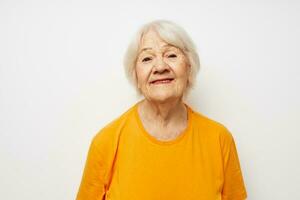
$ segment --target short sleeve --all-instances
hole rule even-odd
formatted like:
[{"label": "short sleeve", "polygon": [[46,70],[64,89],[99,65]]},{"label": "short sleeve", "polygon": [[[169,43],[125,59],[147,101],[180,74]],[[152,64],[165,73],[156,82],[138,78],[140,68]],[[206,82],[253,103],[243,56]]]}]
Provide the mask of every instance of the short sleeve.
[{"label": "short sleeve", "polygon": [[102,200],[104,195],[105,195],[105,168],[103,158],[100,151],[99,152],[99,148],[95,143],[95,139],[94,139],[91,144],[88,153],[84,170],[81,182],[77,196],[76,200]]},{"label": "short sleeve", "polygon": [[247,198],[247,194],[243,178],[241,169],[238,155],[237,150],[234,139],[231,133],[225,128],[223,131],[222,153],[223,157],[224,182],[223,184],[222,193],[222,200],[244,200]]}]

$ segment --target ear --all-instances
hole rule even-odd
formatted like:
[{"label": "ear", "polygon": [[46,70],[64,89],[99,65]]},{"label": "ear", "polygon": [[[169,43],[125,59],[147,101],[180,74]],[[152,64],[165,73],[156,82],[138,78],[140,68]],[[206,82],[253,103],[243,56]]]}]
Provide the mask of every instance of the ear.
[{"label": "ear", "polygon": [[191,82],[192,74],[192,70],[190,69],[192,69],[190,65],[189,64],[188,73],[187,85],[189,86]]},{"label": "ear", "polygon": [[140,88],[138,81],[136,70],[134,69],[132,72],[132,77],[133,75],[134,82],[138,89],[139,88]]},{"label": "ear", "polygon": [[187,66],[188,74],[189,77],[191,74],[191,69],[192,69],[190,64],[188,62]]},{"label": "ear", "polygon": [[189,60],[187,59],[189,58],[186,58],[185,62],[186,64],[186,66],[190,72],[191,69],[191,65]]}]

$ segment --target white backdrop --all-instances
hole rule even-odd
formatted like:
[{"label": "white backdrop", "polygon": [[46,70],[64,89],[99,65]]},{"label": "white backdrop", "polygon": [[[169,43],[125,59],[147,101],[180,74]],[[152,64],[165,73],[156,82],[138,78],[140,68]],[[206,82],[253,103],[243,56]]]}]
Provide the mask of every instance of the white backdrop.
[{"label": "white backdrop", "polygon": [[248,194],[250,200],[271,200],[300,199],[299,187],[300,177],[299,123],[300,105],[299,85],[300,7],[299,1],[225,1],[151,1],[146,2],[136,1],[117,2],[85,1],[16,1],[0,0],[0,178],[0,198],[7,200],[66,200],[75,198],[81,178],[87,152],[91,139],[100,128],[124,112],[138,100],[133,89],[126,80],[122,65],[123,55],[130,39],[140,25],[155,19],[165,19],[174,21],[186,29],[198,47],[202,66],[198,78],[197,84],[187,101],[196,110],[215,120],[224,124],[234,135],[238,150]]}]

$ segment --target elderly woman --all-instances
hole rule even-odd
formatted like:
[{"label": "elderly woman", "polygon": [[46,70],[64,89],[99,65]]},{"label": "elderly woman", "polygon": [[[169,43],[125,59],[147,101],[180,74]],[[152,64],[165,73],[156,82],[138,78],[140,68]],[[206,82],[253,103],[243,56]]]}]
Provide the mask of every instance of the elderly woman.
[{"label": "elderly woman", "polygon": [[183,102],[183,98],[191,88],[195,80],[196,74],[199,68],[199,59],[192,41],[183,29],[171,22],[159,20],[147,24],[142,27],[130,45],[125,56],[125,66],[127,74],[139,93],[146,97],[134,105],[120,116],[100,130],[95,136],[91,143],[80,187],[77,196],[77,200],[213,200],[244,200],[247,196],[237,152],[233,136],[225,126],[197,112]]}]

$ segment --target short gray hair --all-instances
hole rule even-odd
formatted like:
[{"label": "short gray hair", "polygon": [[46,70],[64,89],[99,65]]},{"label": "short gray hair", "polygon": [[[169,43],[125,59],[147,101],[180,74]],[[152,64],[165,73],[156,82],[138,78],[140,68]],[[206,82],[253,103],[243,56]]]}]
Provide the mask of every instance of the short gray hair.
[{"label": "short gray hair", "polygon": [[140,28],[131,42],[128,47],[125,54],[124,59],[124,64],[126,75],[130,82],[135,86],[138,93],[141,94],[137,87],[137,80],[135,66],[136,68],[136,62],[138,55],[138,53],[140,42],[144,34],[148,32],[151,28],[152,29],[157,32],[160,37],[166,42],[182,50],[189,62],[191,68],[190,75],[188,81],[187,90],[193,87],[196,79],[196,76],[200,68],[200,64],[199,57],[197,53],[196,48],[193,42],[184,29],[179,26],[171,21],[163,20],[156,20],[149,23],[145,24]]}]

